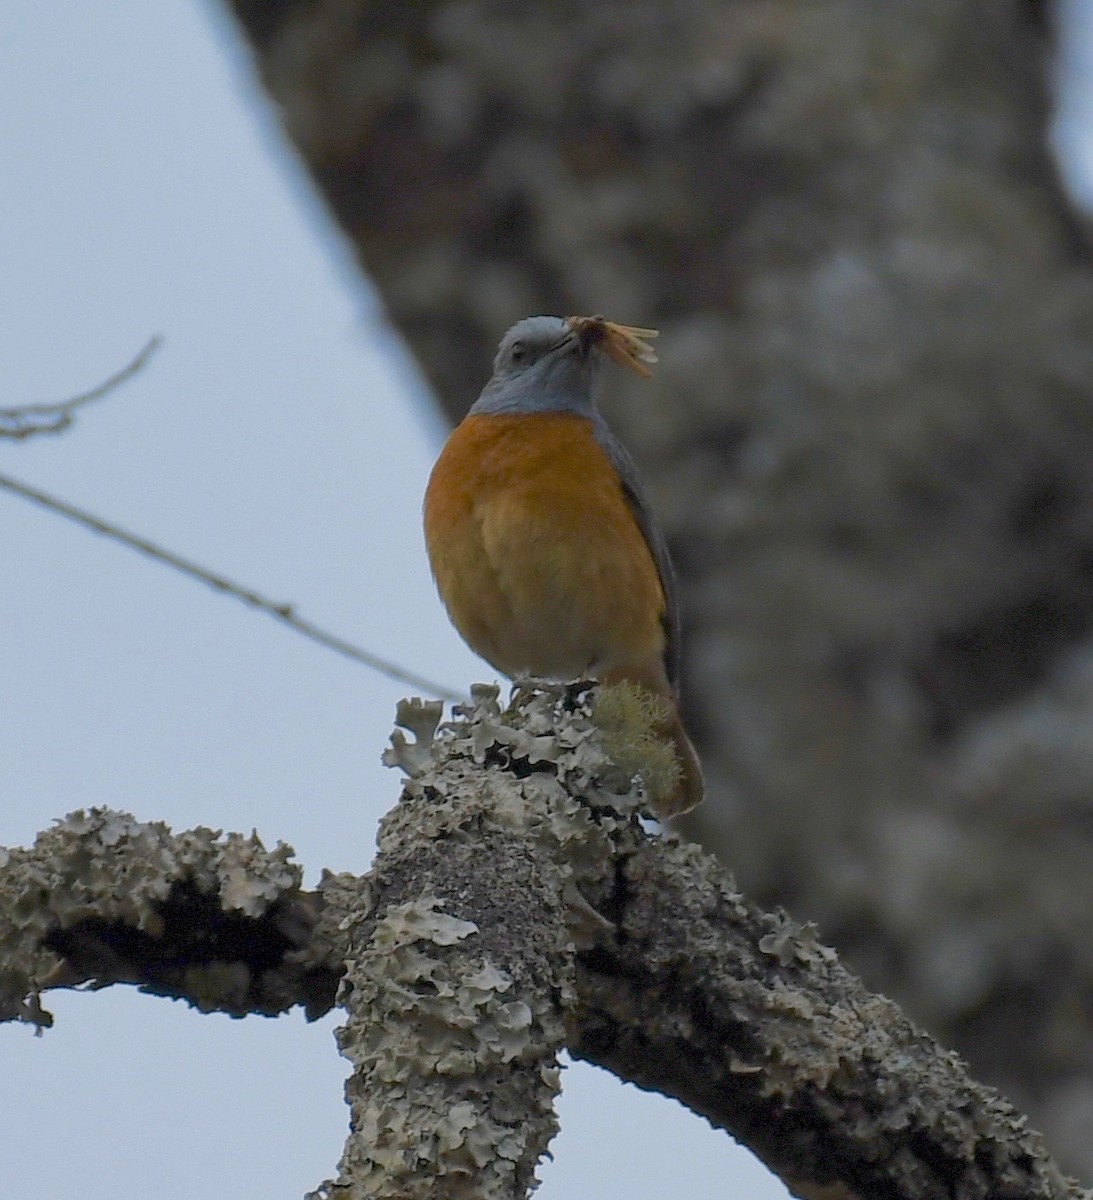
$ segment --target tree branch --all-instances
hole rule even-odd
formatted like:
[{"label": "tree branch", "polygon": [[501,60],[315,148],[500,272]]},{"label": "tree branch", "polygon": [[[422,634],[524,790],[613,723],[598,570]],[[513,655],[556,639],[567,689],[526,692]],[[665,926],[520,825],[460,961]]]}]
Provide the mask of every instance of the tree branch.
[{"label": "tree branch", "polygon": [[162,338],[158,334],[150,339],[133,360],[93,389],[68,400],[58,402],[0,408],[0,437],[21,440],[40,434],[58,434],[67,429],[74,420],[74,412],[81,407],[104,398],[139,372],[162,343]]},{"label": "tree branch", "polygon": [[74,812],[38,836],[32,849],[0,849],[0,1020],[18,1019],[46,1028],[53,1017],[41,1007],[40,993],[48,988],[130,983],[149,993],[184,999],[204,1011],[274,1015],[300,1003],[314,1017],[331,1008],[344,956],[323,958],[317,949],[327,943],[311,937],[321,899],[300,892],[301,869],[291,861],[292,849],[281,843],[268,852],[259,839],[201,828],[175,835],[162,822],[140,822],[128,813],[94,809]]},{"label": "tree branch", "polygon": [[[345,963],[343,1052],[355,1063],[349,1092],[355,1115],[339,1178],[316,1196],[463,1195],[523,1196],[552,1129],[553,1056],[564,1037],[573,1053],[681,1101],[748,1145],[800,1196],[1080,1198],[1020,1115],[994,1092],[970,1080],[961,1061],[913,1026],[888,999],[870,995],[808,928],[746,902],[725,872],[696,846],[648,833],[633,813],[641,797],[605,758],[583,689],[523,690],[504,714],[488,688],[437,733],[440,705],[403,704],[398,719],[416,740],[397,732],[387,758],[410,776],[398,807],[382,822],[376,866],[366,878],[326,875],[317,896],[303,896],[286,848],[200,829],[181,835],[113,813],[78,814],[40,836],[33,851],[0,852],[0,1010],[41,1022],[36,988],[85,980],[127,980],[208,1007],[268,1011],[321,994],[332,1003],[332,983]],[[192,945],[211,944],[201,970],[188,970],[178,944],[164,950],[179,887],[205,899],[190,906]],[[249,921],[248,936],[225,936],[227,918]],[[80,950],[91,929],[108,956]],[[279,958],[267,933],[275,929],[283,942]]]},{"label": "tree branch", "polygon": [[378,656],[299,616],[291,603],[274,601],[247,587],[210,570],[147,539],[6,474],[0,474],[0,487],[177,571],[270,616],[307,638],[390,678],[442,699],[457,701],[464,697],[445,686]]},{"label": "tree branch", "polygon": [[815,929],[747,903],[713,859],[682,843],[657,841],[634,829],[613,840],[617,880],[591,900],[613,916],[615,932],[578,960],[579,1013],[571,1024],[570,1051],[640,1086],[672,1095],[750,1148],[799,1196],[825,1195],[835,1184],[860,1197],[1063,1196],[1081,1194],[1048,1158],[1041,1136],[995,1091],[970,1080],[963,1062],[913,1025],[889,998],[871,994],[816,937]]},{"label": "tree branch", "polygon": [[[555,798],[542,790],[514,798],[510,777],[481,770],[461,750],[447,760],[447,769],[409,784],[400,805],[381,824],[378,857],[364,889],[335,924],[351,928],[348,969],[342,995],[348,1014],[338,1043],[355,1068],[346,1090],[351,1106],[351,1130],[336,1183],[326,1182],[314,1196],[360,1200],[475,1197],[504,1200],[526,1196],[534,1185],[534,1170],[558,1126],[553,1107],[560,1085],[557,1057],[565,1042],[564,1010],[572,1001],[573,953],[563,900],[568,873],[549,828]],[[441,706],[403,706],[402,719],[424,736],[409,757],[428,746]],[[487,698],[477,714],[485,725],[496,723],[499,708]]]}]

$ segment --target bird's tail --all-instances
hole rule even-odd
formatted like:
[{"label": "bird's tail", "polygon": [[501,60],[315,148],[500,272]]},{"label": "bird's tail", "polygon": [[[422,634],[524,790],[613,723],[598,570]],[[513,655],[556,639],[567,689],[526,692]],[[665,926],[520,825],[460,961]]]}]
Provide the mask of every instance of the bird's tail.
[{"label": "bird's tail", "polygon": [[696,807],[704,799],[705,787],[701,764],[696,751],[682,724],[677,708],[673,703],[663,734],[673,745],[680,768],[679,784],[668,794],[657,799],[656,810],[659,817],[666,819],[680,815]]}]

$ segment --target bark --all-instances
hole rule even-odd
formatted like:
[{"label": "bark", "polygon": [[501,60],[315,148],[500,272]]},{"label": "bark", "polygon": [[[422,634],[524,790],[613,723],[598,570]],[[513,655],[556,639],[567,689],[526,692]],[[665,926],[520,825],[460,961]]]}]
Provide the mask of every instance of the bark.
[{"label": "bark", "polygon": [[[283,847],[267,853],[256,840],[199,830],[181,834],[105,810],[73,815],[41,835],[33,849],[0,852],[0,1015],[45,1022],[37,994],[43,987],[125,981],[211,1009],[270,1013],[270,994],[318,1013],[316,982],[342,978],[339,1000],[348,1015],[338,1043],[355,1068],[346,1089],[353,1116],[338,1179],[322,1184],[313,1197],[523,1197],[555,1127],[556,1055],[561,1046],[640,1085],[672,1095],[753,1149],[801,1197],[1014,1197],[1078,1200],[1088,1195],[1063,1176],[1023,1117],[908,1021],[890,1000],[868,993],[808,927],[747,902],[723,868],[695,845],[648,833],[638,818],[643,792],[607,759],[586,688],[524,691],[504,713],[490,688],[437,733],[440,705],[404,704],[400,721],[416,740],[397,734],[387,760],[409,774],[400,803],[381,825],[378,859],[367,877],[325,874],[317,896],[299,893],[299,873]],[[648,736],[647,714],[614,734],[640,747]],[[178,893],[189,896],[186,946],[178,944]],[[243,988],[262,957],[266,987]],[[270,950],[273,929],[283,939],[279,956]]]},{"label": "bark", "polygon": [[372,0],[232,0],[285,128],[450,415],[459,416],[480,389],[498,334],[523,314],[591,312],[661,328],[661,364],[651,385],[616,381],[609,416],[644,468],[680,571],[685,604],[687,716],[705,763],[712,799],[687,828],[731,863],[751,895],[816,920],[874,987],[883,988],[1037,1117],[1067,1162],[1093,1175],[1093,1041],[1091,1029],[1093,872],[1093,642],[1093,382],[1091,246],[1062,194],[1046,148],[1048,50],[1041,5],[1022,0],[608,0],[600,4],[439,0],[395,7]]},{"label": "bark", "polygon": [[49,988],[130,983],[151,994],[185,999],[203,1011],[274,1016],[300,1004],[311,1018],[330,1010],[343,969],[344,953],[320,953],[330,940],[312,937],[321,900],[300,891],[302,872],[283,843],[268,852],[257,836],[227,835],[202,827],[176,835],[163,822],[141,822],[128,813],[98,808],[74,811],[39,835],[32,848],[0,848],[0,1021],[20,1020],[45,1029],[53,1018],[41,1005],[41,993]]}]

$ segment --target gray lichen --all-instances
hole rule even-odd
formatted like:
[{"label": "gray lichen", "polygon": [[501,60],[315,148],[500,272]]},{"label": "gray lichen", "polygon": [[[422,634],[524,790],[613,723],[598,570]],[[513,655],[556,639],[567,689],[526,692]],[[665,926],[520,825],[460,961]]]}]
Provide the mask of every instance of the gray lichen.
[{"label": "gray lichen", "polygon": [[20,1019],[41,1027],[52,1023],[39,998],[46,987],[127,982],[161,994],[183,996],[200,1008],[240,1014],[249,1011],[276,1012],[302,1000],[311,983],[316,1006],[323,1007],[318,993],[332,991],[336,968],[329,963],[293,964],[291,951],[308,942],[313,918],[300,892],[301,869],[291,861],[292,849],[283,843],[268,851],[257,837],[199,828],[175,835],[163,822],[141,822],[128,813],[98,808],[74,812],[38,836],[32,848],[0,849],[0,1020]]},{"label": "gray lichen", "polygon": [[645,1087],[672,1094],[753,1149],[799,1195],[822,1195],[837,1182],[847,1195],[915,1198],[937,1195],[1079,1198],[1083,1190],[1065,1178],[1026,1119],[994,1091],[970,1080],[963,1063],[908,1020],[890,999],[869,994],[809,925],[800,925],[781,912],[765,912],[744,900],[716,861],[694,846],[653,838],[631,825],[613,837],[614,861],[624,863],[622,879],[590,899],[615,917],[614,933],[603,933],[595,953],[578,956],[577,1006],[571,1022],[569,1050]]},{"label": "gray lichen", "polygon": [[[346,1089],[353,1117],[339,1176],[313,1195],[356,1200],[377,1197],[522,1197],[535,1186],[534,1170],[556,1128],[557,1055],[562,1046],[640,1085],[675,1097],[748,1145],[800,1195],[1020,1197],[1077,1200],[1082,1191],[1060,1173],[1026,1120],[880,996],[870,995],[809,926],[749,904],[726,873],[697,846],[648,832],[640,819],[643,793],[607,757],[585,687],[522,687],[504,710],[495,689],[482,689],[446,724],[431,705],[407,704],[399,713],[414,742],[396,737],[388,758],[409,774],[400,803],[381,825],[376,866],[366,879],[326,873],[316,896],[303,896],[286,846],[267,852],[256,839],[199,829],[183,835],[106,809],[71,815],[26,850],[0,851],[0,994],[6,1015],[46,1024],[37,996],[43,986],[123,981],[227,1011],[274,1011],[302,998],[308,972],[331,983],[344,970],[340,999],[348,1017],[339,1042],[354,1068]],[[198,932],[222,952],[186,957],[178,913],[203,921]],[[274,936],[279,956],[259,969],[253,952]],[[167,946],[175,956],[167,974],[154,974]]]},{"label": "gray lichen", "polygon": [[408,774],[402,801],[383,821],[371,882],[374,899],[341,919],[352,941],[342,999],[350,1017],[338,1040],[355,1069],[346,1089],[354,1115],[338,1183],[326,1183],[316,1196],[385,1197],[517,1197],[534,1187],[534,1169],[556,1128],[557,1060],[566,1035],[565,1013],[573,1006],[573,932],[566,919],[583,904],[573,886],[575,862],[607,862],[607,830],[640,800],[606,757],[584,692],[560,687],[521,689],[510,709],[502,712],[496,688],[475,688],[472,702],[438,730],[439,710],[416,701],[400,705],[398,721],[416,740],[397,732],[385,760]]},{"label": "gray lichen", "polygon": [[542,1154],[541,1136],[554,1133],[552,1109],[559,1078],[552,1059],[563,1032],[555,998],[516,989],[513,977],[490,957],[476,952],[477,924],[447,914],[443,897],[424,896],[390,907],[374,926],[368,948],[350,964],[347,1005],[351,1018],[339,1036],[340,1049],[356,1068],[348,1092],[354,1108],[354,1136],[342,1170],[350,1171],[356,1195],[377,1196],[514,1194],[514,1181]]}]

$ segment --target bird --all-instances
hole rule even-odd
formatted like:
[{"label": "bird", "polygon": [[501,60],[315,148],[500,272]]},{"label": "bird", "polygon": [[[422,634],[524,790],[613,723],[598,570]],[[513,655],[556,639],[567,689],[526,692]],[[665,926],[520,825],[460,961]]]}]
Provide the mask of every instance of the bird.
[{"label": "bird", "polygon": [[605,685],[626,681],[661,701],[655,732],[673,746],[680,768],[666,794],[652,798],[655,814],[664,819],[692,809],[705,794],[701,764],[679,716],[680,618],[675,575],[663,532],[654,514],[632,457],[610,430],[596,403],[601,364],[607,356],[646,376],[656,357],[647,341],[656,331],[620,325],[600,317],[541,316],[529,316],[511,327],[500,342],[489,381],[444,446],[428,480],[423,507],[426,548],[437,589],[453,625],[469,647],[504,676],[561,680],[594,679]]}]

